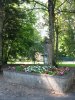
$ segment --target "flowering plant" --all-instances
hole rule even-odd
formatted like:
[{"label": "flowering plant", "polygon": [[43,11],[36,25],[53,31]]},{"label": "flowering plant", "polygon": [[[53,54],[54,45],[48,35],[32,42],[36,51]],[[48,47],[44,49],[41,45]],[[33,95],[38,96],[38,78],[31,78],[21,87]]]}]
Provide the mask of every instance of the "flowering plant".
[{"label": "flowering plant", "polygon": [[57,75],[61,75],[61,76],[68,73],[70,70],[68,67],[64,67],[57,69]]},{"label": "flowering plant", "polygon": [[53,66],[52,67],[50,66],[40,66],[36,65],[38,66],[30,66],[26,68],[24,68],[24,71],[27,72],[32,72],[39,73],[43,73],[51,75],[61,75],[61,76],[68,73],[70,70],[68,67],[63,67],[57,68]]},{"label": "flowering plant", "polygon": [[47,74],[52,75],[60,75],[61,76],[66,74],[71,70],[67,67],[61,67],[57,68],[54,66],[47,66],[43,65],[45,66],[35,65],[30,65],[27,67],[24,66],[24,65],[22,66],[10,67],[9,65],[8,69],[11,70],[22,71],[26,72],[35,73]]}]

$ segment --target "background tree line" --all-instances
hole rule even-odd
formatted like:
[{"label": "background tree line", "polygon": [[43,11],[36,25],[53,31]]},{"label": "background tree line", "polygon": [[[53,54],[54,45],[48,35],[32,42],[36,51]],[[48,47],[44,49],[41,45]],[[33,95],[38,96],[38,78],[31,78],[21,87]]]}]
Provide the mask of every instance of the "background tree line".
[{"label": "background tree line", "polygon": [[[75,32],[74,30],[75,28],[74,23],[75,17],[74,19],[75,7],[75,0],[49,0],[45,3],[41,2],[42,1],[30,0],[26,0],[25,3],[28,3],[29,7],[28,9],[25,5],[23,9],[23,6],[24,0],[20,1],[20,2],[17,0],[1,0],[0,2],[1,6],[0,7],[0,11],[4,10],[5,11],[5,15],[4,19],[2,37],[3,35],[3,62],[7,63],[6,62],[10,59],[13,58],[17,58],[20,56],[25,56],[30,58],[32,54],[34,54],[33,46],[39,47],[36,49],[40,51],[38,52],[42,52],[41,45],[41,41],[42,41],[40,36],[39,33],[35,27],[35,25],[37,21],[36,17],[36,13],[35,9],[37,9],[44,14],[43,17],[45,21],[45,23],[43,26],[43,27],[48,26],[48,36],[49,42],[48,40],[49,47],[48,58],[48,62],[50,65],[54,65],[53,64],[58,57],[60,55],[73,57],[75,56],[74,52],[75,53],[74,41],[75,35],[74,36]],[[31,49],[33,53],[31,54],[29,56],[29,52],[31,53]],[[39,43],[39,45],[37,46],[36,45],[36,43]],[[22,9],[21,7],[22,4]],[[2,20],[1,18],[0,20]],[[0,37],[1,39],[1,35]]]}]

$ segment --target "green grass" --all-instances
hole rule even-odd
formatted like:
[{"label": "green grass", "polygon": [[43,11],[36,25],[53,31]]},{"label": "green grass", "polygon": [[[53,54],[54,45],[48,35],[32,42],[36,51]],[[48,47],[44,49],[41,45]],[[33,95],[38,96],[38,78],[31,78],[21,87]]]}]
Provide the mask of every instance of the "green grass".
[{"label": "green grass", "polygon": [[66,67],[75,67],[75,64],[64,64],[61,63],[57,65],[59,66],[63,67],[61,66]]}]

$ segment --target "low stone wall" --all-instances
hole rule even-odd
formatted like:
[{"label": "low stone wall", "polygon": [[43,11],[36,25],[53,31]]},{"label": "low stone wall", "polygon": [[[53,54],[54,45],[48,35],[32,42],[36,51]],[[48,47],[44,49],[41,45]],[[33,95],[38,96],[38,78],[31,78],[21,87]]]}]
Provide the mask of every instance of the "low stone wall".
[{"label": "low stone wall", "polygon": [[69,74],[62,76],[55,76],[44,74],[37,74],[23,73],[16,72],[5,70],[3,70],[3,74],[5,78],[6,76],[7,80],[8,81],[14,83],[22,84],[23,85],[34,88],[39,88],[49,90],[53,90],[57,93],[63,93],[67,91],[69,89],[73,82],[73,75],[75,75],[71,72],[69,72]]}]

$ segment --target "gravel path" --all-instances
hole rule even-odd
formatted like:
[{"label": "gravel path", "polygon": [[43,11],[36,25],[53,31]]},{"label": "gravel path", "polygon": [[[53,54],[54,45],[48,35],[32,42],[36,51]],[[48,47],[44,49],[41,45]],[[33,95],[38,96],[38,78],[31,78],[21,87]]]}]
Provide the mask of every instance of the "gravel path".
[{"label": "gravel path", "polygon": [[39,89],[28,88],[28,87],[21,85],[11,83],[7,82],[9,81],[5,79],[7,78],[4,78],[1,74],[0,77],[0,100],[75,100],[75,93],[74,89],[75,90],[73,85],[73,90],[72,88],[71,93],[62,95],[56,95],[51,93],[51,91],[46,91]]}]

